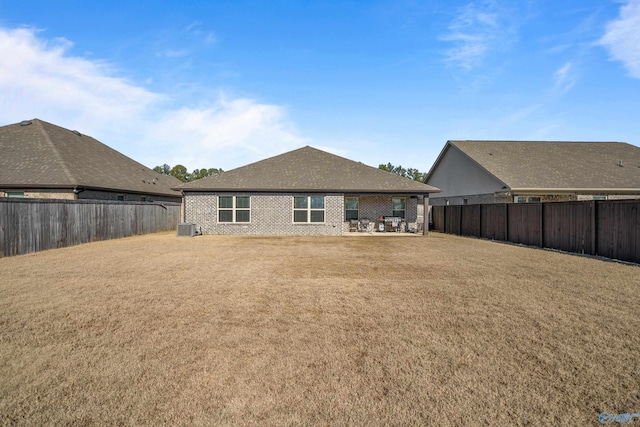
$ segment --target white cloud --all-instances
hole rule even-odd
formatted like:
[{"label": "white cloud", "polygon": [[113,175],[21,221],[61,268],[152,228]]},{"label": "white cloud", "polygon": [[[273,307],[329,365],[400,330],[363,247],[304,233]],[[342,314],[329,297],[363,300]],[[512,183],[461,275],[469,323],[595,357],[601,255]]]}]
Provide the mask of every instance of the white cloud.
[{"label": "white cloud", "polygon": [[631,0],[621,7],[619,17],[615,20],[608,23],[606,27],[606,33],[599,41],[600,44],[606,47],[612,59],[623,63],[631,76],[635,78],[640,78],[640,0]]},{"label": "white cloud", "polygon": [[294,127],[287,119],[286,110],[281,106],[262,103],[249,99],[230,99],[221,93],[209,99],[198,99],[198,106],[168,107],[172,94],[156,93],[115,74],[114,68],[105,62],[78,57],[71,54],[72,43],[64,39],[48,40],[41,37],[42,32],[32,28],[8,29],[0,28],[0,52],[4,53],[0,66],[0,92],[4,101],[0,104],[0,125],[15,123],[25,119],[37,118],[87,134],[149,166],[165,163],[173,164],[182,163],[190,169],[197,167],[222,167],[226,169],[304,145],[307,141],[298,135]]},{"label": "white cloud", "polygon": [[6,101],[0,108],[0,116],[4,121],[29,118],[37,114],[54,114],[59,117],[84,116],[93,116],[96,121],[113,123],[125,120],[132,114],[138,114],[151,104],[160,100],[162,96],[133,85],[125,79],[111,76],[111,67],[104,62],[88,60],[67,55],[72,43],[63,39],[47,41],[37,37],[38,31],[29,27],[11,30],[0,29],[0,49],[3,57],[0,63],[0,89]]},{"label": "white cloud", "polygon": [[184,30],[185,34],[190,34],[202,40],[206,44],[215,44],[217,41],[217,37],[213,32],[204,30],[201,28],[203,23],[196,21],[188,25]]},{"label": "white cloud", "polygon": [[[148,145],[167,151],[172,151],[174,157],[186,164],[193,164],[199,167],[212,166],[201,163],[207,158],[234,166],[240,166],[250,161],[257,160],[304,145],[306,141],[297,134],[292,124],[287,121],[285,109],[281,106],[261,104],[249,99],[227,99],[223,94],[212,101],[208,107],[200,108],[183,108],[176,110],[166,111],[145,137]],[[161,162],[159,157],[155,163]]]},{"label": "white cloud", "polygon": [[502,23],[502,13],[495,2],[481,3],[470,3],[460,9],[459,13],[448,27],[448,32],[440,37],[441,41],[449,42],[453,45],[446,53],[447,61],[454,63],[468,70],[478,65],[490,51],[501,48],[510,42],[513,31],[511,27]]},{"label": "white cloud", "polygon": [[556,90],[562,93],[566,93],[575,85],[576,81],[576,76],[573,67],[572,63],[569,62],[564,65],[554,73],[554,86]]},{"label": "white cloud", "polygon": [[179,58],[184,57],[189,55],[190,53],[188,50],[184,49],[168,49],[155,54],[159,57],[172,58]]}]

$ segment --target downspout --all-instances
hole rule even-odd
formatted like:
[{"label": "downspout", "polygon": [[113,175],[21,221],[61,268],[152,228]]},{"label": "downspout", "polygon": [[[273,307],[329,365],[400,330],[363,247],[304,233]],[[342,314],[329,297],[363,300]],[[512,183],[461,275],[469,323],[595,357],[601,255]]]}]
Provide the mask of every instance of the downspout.
[{"label": "downspout", "polygon": [[183,223],[186,223],[186,197],[184,191],[181,191],[182,197],[182,213]]},{"label": "downspout", "polygon": [[427,236],[429,232],[429,218],[430,214],[429,209],[429,194],[425,194],[423,198],[423,236]]},{"label": "downspout", "polygon": [[78,199],[78,194],[79,194],[85,191],[87,189],[76,187],[75,187],[73,191],[74,197],[74,199]]}]

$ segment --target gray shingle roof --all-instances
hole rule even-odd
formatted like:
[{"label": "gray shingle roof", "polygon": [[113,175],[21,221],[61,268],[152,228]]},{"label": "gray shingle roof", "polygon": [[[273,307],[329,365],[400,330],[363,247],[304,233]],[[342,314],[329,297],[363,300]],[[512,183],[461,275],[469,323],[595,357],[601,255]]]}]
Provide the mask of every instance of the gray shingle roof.
[{"label": "gray shingle roof", "polygon": [[326,192],[424,194],[441,191],[439,189],[369,166],[307,146],[302,148],[273,157],[216,175],[180,185],[178,189],[185,191],[257,191]]},{"label": "gray shingle roof", "polygon": [[78,187],[167,196],[180,197],[180,193],[170,188],[181,183],[176,178],[162,175],[107,146],[91,137],[36,119],[1,127],[0,128],[0,186],[6,188],[71,188]]},{"label": "gray shingle roof", "polygon": [[454,140],[447,143],[458,149],[512,189],[640,189],[640,148],[623,142],[579,142],[557,141],[464,141]]}]

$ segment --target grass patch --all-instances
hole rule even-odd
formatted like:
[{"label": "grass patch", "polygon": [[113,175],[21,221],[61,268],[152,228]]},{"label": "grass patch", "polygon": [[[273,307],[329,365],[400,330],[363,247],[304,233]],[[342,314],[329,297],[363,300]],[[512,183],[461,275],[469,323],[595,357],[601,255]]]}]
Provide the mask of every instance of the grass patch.
[{"label": "grass patch", "polygon": [[427,238],[288,237],[284,238],[206,236],[180,239],[171,234],[158,234],[82,245],[0,260],[0,425],[111,424],[128,425],[301,425],[596,425],[600,412],[640,412],[640,268],[552,252],[433,233]]}]

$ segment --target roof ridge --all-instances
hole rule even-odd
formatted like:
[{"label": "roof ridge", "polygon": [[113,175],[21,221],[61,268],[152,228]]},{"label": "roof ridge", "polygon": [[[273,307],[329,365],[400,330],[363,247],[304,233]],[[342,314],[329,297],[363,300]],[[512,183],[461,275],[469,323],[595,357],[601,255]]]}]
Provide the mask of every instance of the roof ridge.
[{"label": "roof ridge", "polygon": [[311,146],[306,146],[246,165],[209,177],[183,184],[174,188],[186,191],[248,191],[307,192],[311,191],[338,192],[392,193],[404,194],[413,193],[419,194],[437,192],[440,190],[421,182],[412,180]]},{"label": "roof ridge", "polygon": [[623,141],[596,141],[574,140],[465,140],[451,139],[446,142],[453,143],[540,143],[571,144],[627,144],[632,145],[627,142]]},{"label": "roof ridge", "polygon": [[41,120],[36,118],[32,121],[37,123],[41,132],[44,137],[46,141],[52,149],[54,155],[62,167],[65,174],[69,180],[72,184],[77,185],[77,180],[73,177],[62,156],[48,134],[43,125]]}]

